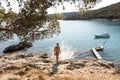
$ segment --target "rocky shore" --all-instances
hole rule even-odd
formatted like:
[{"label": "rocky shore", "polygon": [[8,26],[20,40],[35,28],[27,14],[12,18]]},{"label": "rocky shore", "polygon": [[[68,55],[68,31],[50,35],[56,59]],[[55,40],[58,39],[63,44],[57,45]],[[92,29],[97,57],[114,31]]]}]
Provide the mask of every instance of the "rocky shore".
[{"label": "rocky shore", "polygon": [[106,61],[102,60],[98,60],[93,58],[79,59],[70,59],[60,60],[59,64],[56,64],[55,59],[54,59],[50,57],[52,55],[44,54],[7,54],[9,55],[4,55],[0,56],[0,80],[120,80],[120,69],[115,68],[113,63],[111,62]]}]

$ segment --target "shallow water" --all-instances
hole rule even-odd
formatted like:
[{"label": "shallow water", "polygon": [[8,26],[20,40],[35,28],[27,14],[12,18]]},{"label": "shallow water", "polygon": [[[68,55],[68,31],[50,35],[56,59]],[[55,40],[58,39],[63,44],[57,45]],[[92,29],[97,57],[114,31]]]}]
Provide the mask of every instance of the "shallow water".
[{"label": "shallow water", "polygon": [[[120,62],[120,28],[120,22],[116,21],[117,22],[107,21],[84,21],[79,20],[73,21],[62,21],[61,19],[60,23],[61,33],[58,35],[54,35],[53,38],[41,40],[37,40],[33,42],[33,47],[29,48],[27,52],[32,52],[36,53],[44,51],[44,52],[53,53],[53,49],[56,43],[59,42],[61,47],[61,52],[62,50],[61,57],[62,59],[66,58],[70,58],[74,57],[72,55],[76,53],[82,54],[77,56],[80,58],[85,57],[91,56],[89,57],[92,57],[91,52],[89,51],[91,48],[99,46],[104,45],[104,51],[100,52],[101,56],[106,60]],[[12,40],[11,40],[0,42],[0,53],[3,54],[2,52],[5,47],[12,44],[18,43],[19,39],[16,37]],[[94,35],[99,33],[100,34],[104,33],[108,33],[110,34],[110,38],[107,38],[95,39]],[[105,46],[104,44],[105,42]]]}]

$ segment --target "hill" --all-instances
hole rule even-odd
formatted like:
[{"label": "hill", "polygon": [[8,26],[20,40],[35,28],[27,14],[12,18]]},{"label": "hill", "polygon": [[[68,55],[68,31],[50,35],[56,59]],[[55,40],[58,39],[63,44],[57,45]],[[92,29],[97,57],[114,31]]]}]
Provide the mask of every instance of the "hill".
[{"label": "hill", "polygon": [[[108,20],[116,19],[120,19],[120,8],[119,10],[120,6],[120,1],[119,3],[113,4],[109,6],[105,7],[95,10],[89,10],[85,12],[83,13],[85,14],[78,13],[81,15],[74,15],[76,14],[69,16],[71,17],[66,17],[65,19],[69,20],[70,19],[74,19],[72,20],[77,19],[110,19]],[[65,16],[66,16],[66,15],[65,14]]]},{"label": "hill", "polygon": [[64,15],[64,19],[68,19],[66,20],[72,19],[76,19],[80,16],[80,12],[68,12],[64,13],[61,13]]}]

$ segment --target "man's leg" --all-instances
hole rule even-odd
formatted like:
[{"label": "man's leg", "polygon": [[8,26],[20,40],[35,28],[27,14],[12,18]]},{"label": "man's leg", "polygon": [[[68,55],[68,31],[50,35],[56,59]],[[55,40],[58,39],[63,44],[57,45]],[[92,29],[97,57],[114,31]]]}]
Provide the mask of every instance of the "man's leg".
[{"label": "man's leg", "polygon": [[58,64],[58,60],[59,56],[57,54],[56,56],[56,61]]}]

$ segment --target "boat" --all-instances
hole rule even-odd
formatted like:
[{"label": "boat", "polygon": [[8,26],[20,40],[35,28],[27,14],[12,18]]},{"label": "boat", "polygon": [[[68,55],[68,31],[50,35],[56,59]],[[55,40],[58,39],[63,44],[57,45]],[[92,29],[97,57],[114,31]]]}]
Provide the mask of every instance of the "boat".
[{"label": "boat", "polygon": [[103,51],[104,47],[105,46],[100,46],[95,48],[97,52],[98,51]]},{"label": "boat", "polygon": [[110,38],[110,37],[109,33],[106,33],[102,34],[95,34],[95,38]]}]

